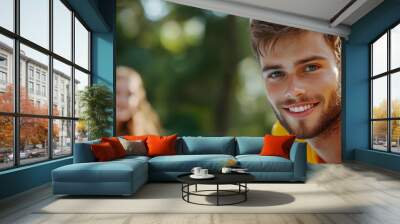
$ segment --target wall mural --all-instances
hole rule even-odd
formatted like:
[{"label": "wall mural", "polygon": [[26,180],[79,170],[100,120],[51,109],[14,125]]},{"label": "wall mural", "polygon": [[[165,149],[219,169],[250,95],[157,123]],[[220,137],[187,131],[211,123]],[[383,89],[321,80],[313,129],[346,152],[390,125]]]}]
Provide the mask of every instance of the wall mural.
[{"label": "wall mural", "polygon": [[225,14],[166,2],[159,0],[119,0],[117,4],[117,135],[168,134],[177,133],[181,136],[262,136],[266,134],[281,135],[295,134],[297,141],[307,141],[307,158],[310,163],[341,163],[341,41],[339,37]]}]

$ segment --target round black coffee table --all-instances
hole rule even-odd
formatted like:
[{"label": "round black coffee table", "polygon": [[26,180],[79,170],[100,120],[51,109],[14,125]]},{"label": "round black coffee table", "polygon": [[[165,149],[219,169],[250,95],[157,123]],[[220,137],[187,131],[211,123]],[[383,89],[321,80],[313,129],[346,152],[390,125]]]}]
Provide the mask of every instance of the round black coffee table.
[{"label": "round black coffee table", "polygon": [[[238,204],[247,201],[247,193],[249,190],[246,184],[255,180],[255,178],[253,175],[246,173],[233,173],[225,174],[219,173],[213,174],[215,177],[211,179],[194,179],[190,177],[191,173],[186,174],[178,175],[177,180],[182,183],[182,199],[189,203],[203,205],[217,205],[217,206]],[[216,197],[216,204],[207,204],[197,203],[190,200],[190,196]],[[220,203],[221,197],[231,197],[234,196],[241,196],[239,200],[229,203]],[[198,190],[196,185],[216,185],[216,190]],[[238,190],[228,190],[220,189],[220,185],[234,185],[238,186]],[[196,186],[194,191],[190,191],[190,186],[194,186],[192,185]],[[204,193],[215,192],[215,194],[206,194]]]}]

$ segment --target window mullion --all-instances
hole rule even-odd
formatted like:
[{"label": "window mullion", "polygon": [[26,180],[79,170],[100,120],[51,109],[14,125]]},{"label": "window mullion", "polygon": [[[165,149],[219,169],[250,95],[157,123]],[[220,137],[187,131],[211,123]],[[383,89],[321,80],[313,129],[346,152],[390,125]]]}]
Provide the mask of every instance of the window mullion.
[{"label": "window mullion", "polygon": [[370,66],[370,87],[369,107],[370,113],[370,149],[373,149],[373,143],[374,139],[373,132],[373,123],[372,119],[374,118],[373,115],[373,78],[372,80],[373,72],[373,52],[373,48],[371,44],[370,46],[370,58],[369,56]]},{"label": "window mullion", "polygon": [[[72,33],[71,31],[72,39],[71,37],[72,45],[71,51],[72,59],[71,57],[73,65],[71,68],[71,89],[72,93],[71,97],[72,102],[71,109],[71,117],[75,118],[75,23],[74,19],[75,17],[75,13],[76,12],[72,11],[71,19],[72,27]],[[75,130],[76,122],[77,121],[73,120],[71,126],[72,124],[71,137],[71,145],[72,155],[74,154],[75,136]]]},{"label": "window mullion", "polygon": [[[388,118],[391,118],[391,94],[391,73],[387,74],[387,100],[388,98],[387,102]],[[387,34],[387,71],[391,70],[390,69],[390,33],[390,28]],[[387,151],[390,152],[391,152],[391,146],[392,142],[391,137],[391,125],[392,121],[390,120],[388,120],[387,125],[388,146]]]},{"label": "window mullion", "polygon": [[[53,121],[52,117],[53,115],[53,63],[53,59],[52,55],[49,55],[49,62],[48,81],[49,85],[48,86],[49,109],[48,112],[50,117],[48,121],[48,145],[49,159],[53,159]],[[50,52],[53,52],[53,0],[49,0],[49,48]]]},{"label": "window mullion", "polygon": [[[14,42],[14,61],[13,65],[14,77],[14,110],[15,114],[19,114],[20,110],[19,99],[20,101],[20,46],[19,39],[15,37]],[[19,144],[20,145],[19,139],[20,133],[20,118],[14,115],[14,127],[13,131],[14,131],[13,137],[14,141],[14,166],[20,166]],[[19,15],[20,1],[16,0],[14,2],[14,30],[18,36],[20,31],[19,27],[20,23]]]}]

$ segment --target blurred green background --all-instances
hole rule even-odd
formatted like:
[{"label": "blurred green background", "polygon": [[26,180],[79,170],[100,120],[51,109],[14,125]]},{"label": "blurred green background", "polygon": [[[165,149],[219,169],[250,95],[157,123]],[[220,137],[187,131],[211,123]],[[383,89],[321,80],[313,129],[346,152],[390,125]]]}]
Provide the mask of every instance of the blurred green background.
[{"label": "blurred green background", "polygon": [[233,16],[211,11],[180,5],[159,0],[117,0],[117,64],[132,67],[140,73],[143,79],[148,99],[160,117],[164,134],[177,133],[181,135],[197,135],[208,136],[223,135],[246,136],[262,136],[270,131],[275,120],[275,116],[266,99],[259,65],[251,50],[249,35],[249,19]]}]

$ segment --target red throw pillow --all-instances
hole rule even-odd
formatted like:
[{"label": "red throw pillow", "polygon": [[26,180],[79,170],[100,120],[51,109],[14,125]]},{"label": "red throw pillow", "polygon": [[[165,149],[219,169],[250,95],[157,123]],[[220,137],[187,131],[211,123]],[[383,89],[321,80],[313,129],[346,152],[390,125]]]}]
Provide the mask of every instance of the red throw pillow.
[{"label": "red throw pillow", "polygon": [[97,161],[101,161],[99,162],[105,161],[109,161],[117,158],[117,157],[113,148],[111,144],[107,142],[102,142],[104,143],[94,144],[91,145],[91,149]]},{"label": "red throw pillow", "polygon": [[260,155],[265,156],[278,156],[283,157],[289,159],[290,155],[290,149],[295,139],[295,135],[279,136],[265,135],[264,138],[264,144],[262,149],[260,153]]},{"label": "red throw pillow", "polygon": [[148,148],[148,156],[155,157],[153,156],[170,155],[176,155],[176,142],[177,136],[175,133],[174,135],[168,136],[148,136],[146,141]]},{"label": "red throw pillow", "polygon": [[126,150],[125,150],[117,137],[103,137],[101,140],[101,142],[106,142],[110,143],[110,144],[114,150],[115,153],[118,158],[125,157],[126,155]]}]

